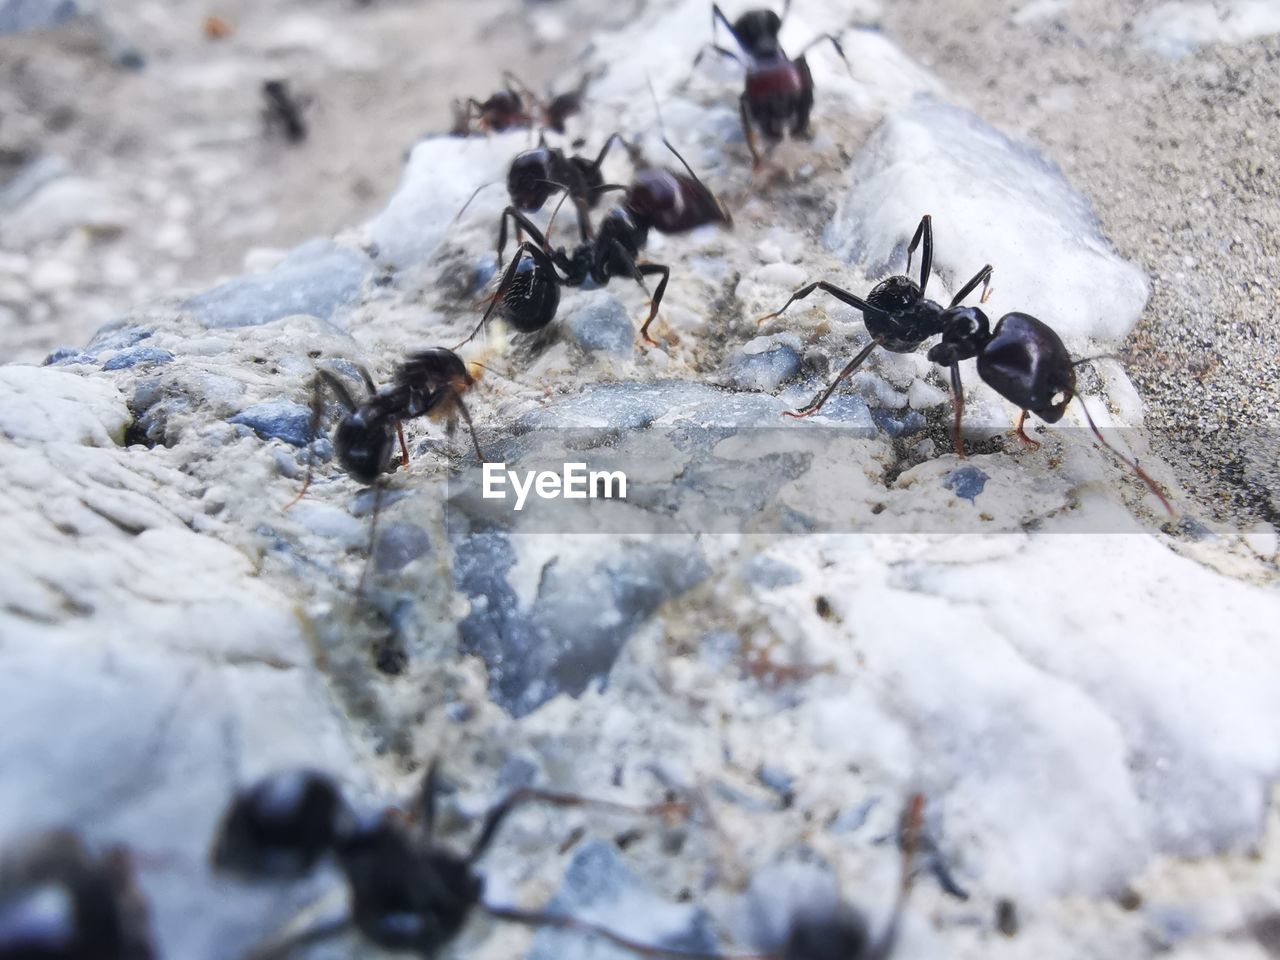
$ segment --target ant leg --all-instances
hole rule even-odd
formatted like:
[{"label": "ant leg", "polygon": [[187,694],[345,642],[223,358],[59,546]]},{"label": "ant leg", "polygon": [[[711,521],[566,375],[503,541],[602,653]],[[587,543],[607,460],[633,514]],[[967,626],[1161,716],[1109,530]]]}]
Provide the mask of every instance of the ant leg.
[{"label": "ant leg", "polygon": [[1123,455],[1106,441],[1090,415],[1082,397],[1077,398],[1090,428],[1101,444],[1116,457],[1128,465],[1158,498],[1170,516],[1176,516],[1175,512],[1168,501],[1159,485],[1140,467],[1136,460],[1131,460]]},{"label": "ant leg", "polygon": [[374,505],[367,548],[366,560],[357,587],[356,594],[357,598],[363,597],[369,569],[372,564],[378,526],[382,503],[382,485],[380,481],[373,486],[374,496]]},{"label": "ant leg", "polygon": [[648,335],[647,330],[656,317],[669,280],[670,270],[668,266],[660,264],[645,264],[637,266],[640,275],[661,274],[661,279],[658,284],[651,299],[649,315],[640,331],[641,336],[647,343],[657,346],[656,342]]},{"label": "ant leg", "polygon": [[884,932],[868,952],[869,960],[884,960],[891,955],[899,930],[902,914],[911,891],[915,858],[919,850],[922,827],[924,799],[920,793],[909,798],[900,820],[899,841],[901,856],[899,887],[893,912]]},{"label": "ant leg", "polygon": [[484,463],[488,462],[483,453],[478,443],[473,423],[468,410],[460,396],[455,398],[457,406],[466,424],[469,431],[477,458],[480,463]]},{"label": "ant leg", "polygon": [[607,139],[601,150],[591,165],[593,169],[598,170],[600,169],[609,151],[615,143],[620,143],[626,148],[628,145],[624,137],[618,132],[613,132]]},{"label": "ant leg", "polygon": [[433,836],[436,813],[436,800],[440,785],[439,758],[435,757],[431,760],[419,791],[417,800],[418,810],[423,827],[424,838],[429,841]]},{"label": "ant leg", "polygon": [[753,168],[758,168],[761,162],[761,158],[756,145],[756,139],[754,130],[750,121],[747,96],[744,94],[739,97],[739,111],[741,124],[753,162]]},{"label": "ant leg", "polygon": [[839,38],[835,35],[827,33],[818,35],[801,49],[798,56],[801,56],[810,49],[825,40],[830,42],[838,55],[844,63],[848,72],[852,75],[852,69]]},{"label": "ant leg", "polygon": [[876,338],[864,348],[843,368],[829,386],[813,401],[797,412],[787,411],[782,415],[796,419],[804,418],[817,413],[832,395],[840,383],[849,378],[876,348],[881,345],[882,340]]},{"label": "ant leg", "polygon": [[643,957],[670,958],[677,960],[772,960],[772,958],[754,955],[748,956],[719,954],[706,954],[642,943],[607,928],[566,914],[528,911],[517,908],[492,905],[481,903],[481,908],[493,917],[528,926],[550,927],[580,931],[586,935],[599,937]]},{"label": "ant leg", "polygon": [[922,258],[919,288],[923,298],[931,273],[933,254],[933,243],[931,223],[931,216],[926,214],[922,218],[913,237],[908,246],[907,251],[908,256],[906,270],[909,276],[913,256],[922,239],[924,244]]},{"label": "ant leg", "polygon": [[1039,448],[1041,444],[1026,434],[1024,428],[1025,421],[1028,415],[1028,410],[1022,409],[1015,430],[1016,436],[1025,444],[1033,448]]},{"label": "ant leg", "polygon": [[321,922],[310,928],[294,934],[283,936],[256,949],[247,956],[246,960],[280,960],[298,950],[324,941],[340,934],[352,927],[352,920],[348,917]]},{"label": "ant leg", "polygon": [[[282,508],[282,512],[288,511],[304,497],[313,479],[314,463],[314,441],[323,413],[323,386],[328,385],[343,406],[350,412],[354,412],[357,406],[346,387],[335,375],[325,370],[319,370],[313,380],[311,412],[307,436],[307,469],[302,488],[297,495]],[[372,381],[367,372],[361,368],[361,371],[372,388]]]},{"label": "ant leg", "polygon": [[513,792],[493,807],[487,815],[477,838],[467,859],[468,863],[474,863],[486,852],[501,825],[510,815],[521,807],[531,803],[542,803],[559,807],[587,808],[619,813],[629,813],[649,817],[684,816],[689,813],[689,804],[681,802],[668,802],[644,806],[638,806],[584,797],[579,795],[529,788],[523,788]]},{"label": "ant leg", "polygon": [[402,455],[402,468],[407,468],[409,461],[409,454],[403,429],[402,421],[397,420],[396,425],[397,433]]},{"label": "ant leg", "polygon": [[964,397],[960,371],[958,363],[951,363],[950,368],[950,375],[953,397],[954,418],[952,431],[954,448],[958,457],[962,460],[965,456],[961,433],[962,421],[964,406]]},{"label": "ant leg", "polygon": [[816,281],[795,292],[779,310],[761,317],[757,321],[757,326],[782,314],[795,301],[806,298],[819,288],[845,303],[856,308],[865,314],[872,313],[886,317],[884,312],[851,293],[826,281]]},{"label": "ant leg", "polygon": [[697,54],[693,63],[693,68],[697,68],[708,50],[712,51],[720,56],[730,58],[740,65],[744,65],[740,57],[736,53],[714,43],[707,43],[702,46]]},{"label": "ant leg", "polygon": [[950,303],[950,307],[957,307],[980,283],[983,287],[983,294],[979,303],[985,303],[990,294],[990,281],[993,274],[992,265],[986,265],[957,292]]},{"label": "ant leg", "polygon": [[503,259],[507,237],[508,220],[514,221],[518,230],[523,228],[538,246],[545,249],[547,245],[544,235],[534,223],[523,213],[512,206],[507,206],[500,217],[500,227],[497,251],[498,269],[502,268]]}]

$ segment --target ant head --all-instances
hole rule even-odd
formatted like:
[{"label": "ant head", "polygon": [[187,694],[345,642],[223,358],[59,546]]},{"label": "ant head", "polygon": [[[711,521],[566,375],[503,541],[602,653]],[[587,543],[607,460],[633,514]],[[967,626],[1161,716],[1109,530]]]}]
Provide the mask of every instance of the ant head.
[{"label": "ant head", "polygon": [[783,953],[784,960],[862,960],[868,956],[872,940],[862,913],[842,903],[835,911],[801,912],[792,919]]},{"label": "ant head", "polygon": [[733,33],[744,49],[754,57],[761,59],[780,55],[781,51],[778,38],[782,24],[781,18],[771,10],[753,10],[745,13],[736,20],[733,26]]},{"label": "ant head", "polygon": [[335,430],[333,442],[337,457],[346,472],[359,482],[368,485],[373,483],[389,468],[395,440],[394,424],[391,419],[367,407],[360,407],[342,420]]},{"label": "ant head", "polygon": [[535,211],[541,209],[553,192],[552,176],[549,149],[542,147],[520,153],[513,160],[508,174],[507,183],[509,194],[514,206],[524,211]]},{"label": "ant head", "polygon": [[212,863],[217,869],[240,874],[250,879],[295,879],[307,874],[320,858],[332,850],[336,836],[350,818],[350,813],[335,783],[324,774],[305,770],[272,774],[236,796],[220,824],[211,854]]},{"label": "ant head", "polygon": [[942,342],[931,348],[927,356],[930,361],[945,366],[977,356],[991,338],[988,318],[982,310],[974,307],[957,306],[945,310],[942,315]]},{"label": "ant head", "polygon": [[395,817],[384,814],[365,819],[345,835],[338,847],[338,859],[349,885],[355,922],[365,936],[382,947],[395,950],[412,950],[423,956],[432,956],[458,933],[472,908],[480,901],[484,883],[466,861],[447,852],[420,845]]}]

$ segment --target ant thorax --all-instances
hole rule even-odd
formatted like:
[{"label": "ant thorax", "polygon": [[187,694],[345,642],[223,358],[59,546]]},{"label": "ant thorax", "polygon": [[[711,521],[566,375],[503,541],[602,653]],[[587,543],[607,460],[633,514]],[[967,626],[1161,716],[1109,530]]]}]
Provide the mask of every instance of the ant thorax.
[{"label": "ant thorax", "polygon": [[793,62],[780,55],[758,60],[748,74],[746,82],[746,94],[752,100],[780,96],[797,96],[803,93],[805,88],[805,78],[800,68]]}]

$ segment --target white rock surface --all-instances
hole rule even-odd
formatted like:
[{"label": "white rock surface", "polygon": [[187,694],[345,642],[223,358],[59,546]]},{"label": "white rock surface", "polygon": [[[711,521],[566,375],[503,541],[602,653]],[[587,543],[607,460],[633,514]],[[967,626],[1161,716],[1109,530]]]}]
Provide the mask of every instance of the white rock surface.
[{"label": "white rock surface", "polygon": [[1270,0],[1229,0],[1213,3],[1196,0],[1172,0],[1158,5],[1140,16],[1134,24],[1139,42],[1151,51],[1169,57],[1187,56],[1203,45],[1218,43],[1239,43],[1257,37],[1280,32],[1280,6]]}]

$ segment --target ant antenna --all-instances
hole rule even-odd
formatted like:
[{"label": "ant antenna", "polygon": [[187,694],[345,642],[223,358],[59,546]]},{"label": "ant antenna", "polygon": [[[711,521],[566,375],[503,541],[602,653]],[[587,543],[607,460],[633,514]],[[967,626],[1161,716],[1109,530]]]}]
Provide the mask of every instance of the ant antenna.
[{"label": "ant antenna", "polygon": [[1173,509],[1158,484],[1141,468],[1136,460],[1127,458],[1107,441],[1094,422],[1082,397],[1077,396],[1082,410],[1091,430],[1101,444],[1117,458],[1128,465],[1156,496],[1171,517],[1176,515]]},{"label": "ant antenna", "polygon": [[545,247],[549,249],[552,232],[556,216],[569,195],[569,190],[565,188],[558,201],[548,222],[547,228],[544,234],[544,239]]},{"label": "ant antenna", "polygon": [[469,365],[477,367],[494,374],[505,380],[526,388],[535,390],[540,389],[525,382],[478,361],[466,361]]},{"label": "ant antenna", "polygon": [[496,185],[501,183],[501,181],[490,181],[480,185],[470,196],[463,206],[454,217],[452,222],[456,223],[481,191],[491,186]]},{"label": "ant antenna", "polygon": [[1090,363],[1096,360],[1104,359],[1115,360],[1120,360],[1121,358],[1114,354],[1103,354],[1079,359],[1072,361],[1071,366],[1075,367]]}]

